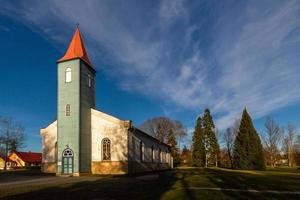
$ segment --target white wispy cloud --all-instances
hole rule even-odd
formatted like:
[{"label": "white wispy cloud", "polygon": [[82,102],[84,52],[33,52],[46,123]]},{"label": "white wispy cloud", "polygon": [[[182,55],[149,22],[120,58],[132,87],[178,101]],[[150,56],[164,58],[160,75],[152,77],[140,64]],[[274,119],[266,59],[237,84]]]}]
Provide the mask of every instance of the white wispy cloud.
[{"label": "white wispy cloud", "polygon": [[[150,2],[134,1],[127,2],[105,1],[27,1],[18,6],[8,2],[2,2],[1,13],[19,20],[55,43],[67,45],[75,25],[78,21],[87,41],[89,50],[96,67],[107,72],[107,76],[112,76],[124,90],[138,92],[188,111],[199,111],[208,106],[217,116],[217,124],[220,130],[230,125],[239,117],[244,106],[248,108],[254,118],[263,116],[274,110],[294,103],[300,100],[300,75],[300,23],[299,18],[300,4],[298,0],[284,1],[267,1],[263,3],[256,1],[234,5],[215,5],[211,3],[189,6],[185,0],[165,0],[154,6]],[[96,66],[99,61],[108,65]]]}]

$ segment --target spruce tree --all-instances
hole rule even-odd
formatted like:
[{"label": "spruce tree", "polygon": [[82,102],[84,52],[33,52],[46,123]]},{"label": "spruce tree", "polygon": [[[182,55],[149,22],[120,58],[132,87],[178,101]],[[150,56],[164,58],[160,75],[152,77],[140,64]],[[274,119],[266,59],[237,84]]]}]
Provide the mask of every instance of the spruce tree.
[{"label": "spruce tree", "polygon": [[233,163],[235,168],[242,169],[265,169],[265,165],[263,151],[261,141],[253,125],[252,120],[245,107],[243,112],[242,117],[237,135],[235,141],[233,153]]},{"label": "spruce tree", "polygon": [[218,163],[218,159],[220,148],[217,140],[216,133],[216,129],[211,115],[209,109],[205,109],[203,119],[203,130],[205,139],[206,161],[206,168],[209,164],[210,163],[214,163],[217,167]]},{"label": "spruce tree", "polygon": [[205,152],[204,145],[203,140],[204,142],[202,127],[202,121],[201,117],[198,117],[196,123],[193,137],[192,154],[192,161],[193,165],[199,167],[203,167],[205,163]]}]

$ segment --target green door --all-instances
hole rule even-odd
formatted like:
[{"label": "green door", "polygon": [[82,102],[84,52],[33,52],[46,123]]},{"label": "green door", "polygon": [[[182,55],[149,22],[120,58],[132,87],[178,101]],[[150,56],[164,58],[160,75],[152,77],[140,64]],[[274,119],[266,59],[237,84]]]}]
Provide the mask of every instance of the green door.
[{"label": "green door", "polygon": [[62,166],[62,173],[65,174],[72,174],[73,172],[73,151],[71,149],[67,148],[68,149],[65,149],[63,153]]}]

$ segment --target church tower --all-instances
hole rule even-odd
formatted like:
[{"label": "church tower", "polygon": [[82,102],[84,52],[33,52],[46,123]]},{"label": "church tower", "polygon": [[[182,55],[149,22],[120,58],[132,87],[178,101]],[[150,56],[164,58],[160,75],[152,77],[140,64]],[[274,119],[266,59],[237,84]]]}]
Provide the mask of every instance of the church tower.
[{"label": "church tower", "polygon": [[91,108],[95,108],[95,71],[92,66],[84,46],[79,27],[77,28],[65,54],[62,58],[57,61],[58,67],[58,77],[57,120],[57,174],[65,174],[78,175],[81,173],[90,173],[91,169]]}]

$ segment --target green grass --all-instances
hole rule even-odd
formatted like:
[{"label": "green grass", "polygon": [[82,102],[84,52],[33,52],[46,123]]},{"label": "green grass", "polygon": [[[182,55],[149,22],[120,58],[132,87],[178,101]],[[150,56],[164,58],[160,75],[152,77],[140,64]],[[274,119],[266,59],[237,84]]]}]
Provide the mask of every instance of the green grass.
[{"label": "green grass", "polygon": [[[300,170],[296,169],[284,169],[277,168],[264,171],[244,170],[234,170],[217,168],[199,169],[181,168],[176,175],[175,181],[171,189],[164,194],[162,199],[172,199],[176,197],[183,199],[190,196],[190,199],[199,199],[203,198],[212,199],[300,199],[300,196],[293,195],[262,193],[256,193],[224,191],[206,191],[194,189],[192,187],[211,188],[217,188],[251,190],[255,190],[264,191],[268,190],[285,191],[300,191]],[[187,188],[185,189],[179,189],[181,188]]]},{"label": "green grass", "polygon": [[160,172],[158,179],[148,180],[142,180],[136,177],[126,176],[98,176],[82,177],[82,182],[70,183],[31,185],[30,187],[22,186],[0,188],[0,198],[5,197],[9,199],[104,199],[162,199],[166,200],[171,199],[262,199],[300,199],[300,195],[263,193],[255,193],[223,190],[219,191],[203,190],[199,190],[199,188],[210,188],[245,189],[287,191],[296,191],[300,192],[300,170],[295,168],[291,169],[287,168],[281,168],[269,169],[265,171],[239,170],[235,170],[216,168],[210,168],[206,169],[198,168],[188,168],[186,167],[166,172]]}]

